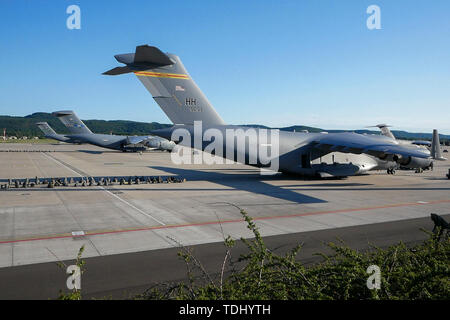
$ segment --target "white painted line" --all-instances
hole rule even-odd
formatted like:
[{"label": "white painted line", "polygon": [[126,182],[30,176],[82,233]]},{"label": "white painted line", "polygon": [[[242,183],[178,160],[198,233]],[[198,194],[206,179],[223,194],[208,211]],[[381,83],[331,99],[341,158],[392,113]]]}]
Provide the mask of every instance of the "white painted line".
[{"label": "white painted line", "polygon": [[[96,186],[121,201],[140,213],[150,218],[158,223],[162,225],[166,224],[162,222],[155,218],[149,214],[136,207],[132,204],[121,198],[120,197],[101,186]],[[61,162],[48,155],[44,153],[41,154],[45,155],[48,158],[78,175],[78,176],[83,177],[82,175],[67,166]]]},{"label": "white painted line", "polygon": [[155,218],[149,214],[141,210],[130,203],[121,198],[120,197],[113,193],[101,186],[97,186],[102,189],[111,195],[129,206],[142,214],[148,217],[162,225],[164,225],[166,224],[162,222]]},{"label": "white painted line", "polygon": [[83,176],[79,173],[70,168],[62,163],[58,161],[52,157],[48,155],[44,152],[42,153],[40,154],[42,154],[47,157],[47,158],[52,160],[58,164],[62,166],[79,176],[81,177]]}]

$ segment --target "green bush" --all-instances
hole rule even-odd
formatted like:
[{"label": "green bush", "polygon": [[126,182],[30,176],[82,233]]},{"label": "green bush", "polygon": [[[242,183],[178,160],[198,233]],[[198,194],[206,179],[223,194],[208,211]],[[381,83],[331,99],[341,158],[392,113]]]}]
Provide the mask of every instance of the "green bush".
[{"label": "green bush", "polygon": [[[239,261],[244,263],[244,267],[238,270],[232,266],[232,274],[225,279],[224,274],[225,263],[234,264],[230,257],[234,242],[229,236],[225,241],[227,250],[219,280],[214,280],[206,272],[199,261],[186,248],[178,254],[186,263],[189,281],[172,284],[167,283],[151,288],[136,298],[141,299],[252,299],[300,300],[317,299],[336,300],[355,299],[359,300],[372,299],[394,300],[431,299],[450,299],[450,265],[449,256],[450,242],[448,238],[439,241],[434,234],[429,233],[429,240],[410,248],[402,242],[385,249],[374,247],[364,252],[360,252],[342,244],[328,243],[333,252],[330,256],[321,254],[323,261],[307,268],[295,258],[302,246],[298,246],[285,255],[278,255],[268,250],[254,222],[244,211],[240,210],[249,228],[253,233],[255,238],[251,240],[241,239],[249,249],[249,253],[240,257]],[[370,265],[377,265],[381,271],[381,288],[372,290],[367,288],[367,280],[370,275],[366,271]],[[200,271],[202,278],[194,277],[195,270]]]}]

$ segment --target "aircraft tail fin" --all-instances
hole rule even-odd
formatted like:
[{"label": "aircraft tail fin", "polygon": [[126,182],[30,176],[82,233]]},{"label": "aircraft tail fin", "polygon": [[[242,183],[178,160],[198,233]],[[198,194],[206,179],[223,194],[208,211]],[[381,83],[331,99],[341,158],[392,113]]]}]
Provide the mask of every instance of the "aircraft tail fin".
[{"label": "aircraft tail fin", "polygon": [[133,72],[152,95],[153,98],[173,123],[178,124],[192,125],[196,121],[202,121],[204,125],[221,125],[225,124],[206,97],[187,72],[179,57],[175,55],[162,53],[162,51],[155,47],[144,45],[136,47],[136,52],[134,53],[115,55],[117,61],[127,65],[124,67],[117,67],[103,73],[107,75],[115,75]]},{"label": "aircraft tail fin", "polygon": [[67,127],[71,134],[92,134],[91,130],[83,123],[73,111],[56,111],[51,114],[57,117],[58,117],[61,122]]},{"label": "aircraft tail fin", "polygon": [[47,122],[39,122],[35,124],[39,127],[39,128],[44,134],[46,136],[55,136],[57,135],[55,131],[50,126]]},{"label": "aircraft tail fin", "polygon": [[433,131],[431,149],[431,157],[436,160],[445,160],[447,159],[443,157],[441,153],[440,143],[438,131],[435,128]]},{"label": "aircraft tail fin", "polygon": [[379,124],[373,127],[378,127],[381,131],[382,135],[386,136],[395,140],[396,139],[395,137],[389,129],[390,125],[384,124]]}]

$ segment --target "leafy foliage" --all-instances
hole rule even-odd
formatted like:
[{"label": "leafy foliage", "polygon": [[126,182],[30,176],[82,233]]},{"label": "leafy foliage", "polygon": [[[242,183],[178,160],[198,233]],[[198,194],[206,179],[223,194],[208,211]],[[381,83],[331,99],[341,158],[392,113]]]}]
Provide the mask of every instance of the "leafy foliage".
[{"label": "leafy foliage", "polygon": [[[78,289],[74,288],[74,289],[68,293],[64,293],[61,289],[59,295],[58,300],[82,300],[81,289]],[[75,264],[80,270],[80,276],[81,274],[81,277],[85,270],[85,262],[81,257],[84,250],[84,244],[79,250],[78,254],[77,255]],[[67,269],[67,265],[66,265],[62,262],[58,262],[57,265],[65,272]]]},{"label": "leafy foliage", "polygon": [[[183,248],[179,255],[186,263],[189,281],[172,284],[167,283],[151,288],[137,298],[144,299],[281,299],[297,300],[302,299],[384,299],[389,300],[408,299],[450,299],[450,241],[448,237],[440,241],[432,233],[424,243],[411,247],[399,243],[386,249],[374,247],[366,252],[360,252],[349,247],[342,243],[328,243],[333,252],[330,256],[321,254],[323,261],[311,267],[306,267],[295,259],[302,246],[297,246],[285,255],[277,255],[267,248],[255,224],[245,211],[239,210],[254,236],[253,240],[241,239],[249,249],[249,253],[240,257],[239,261],[244,263],[244,267],[238,271],[233,265],[231,275],[223,280],[223,268],[219,282],[210,278],[201,264],[188,249]],[[381,287],[378,291],[368,289],[367,280],[370,275],[365,272],[370,265],[378,265],[381,271]],[[231,252],[235,242],[229,237],[224,240],[227,250],[224,261],[232,265]],[[193,276],[196,269],[203,275],[200,279]]]}]

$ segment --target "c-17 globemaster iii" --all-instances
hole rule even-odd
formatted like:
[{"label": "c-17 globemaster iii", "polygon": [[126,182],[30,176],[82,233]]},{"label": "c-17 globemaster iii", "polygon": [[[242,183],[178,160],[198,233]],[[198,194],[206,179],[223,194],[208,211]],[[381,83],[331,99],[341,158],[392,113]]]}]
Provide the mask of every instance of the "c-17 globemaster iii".
[{"label": "c-17 globemaster iii", "polygon": [[39,123],[38,125],[46,136],[61,141],[71,143],[86,143],[109,149],[124,151],[141,151],[145,150],[149,147],[164,150],[171,151],[175,145],[174,143],[160,137],[154,136],[128,136],[101,134],[95,134],[81,121],[73,111],[60,111],[51,113],[55,116],[58,117],[67,128],[71,134],[60,135],[56,134],[48,124]]},{"label": "c-17 globemaster iii", "polygon": [[320,133],[290,132],[254,127],[227,125],[218,114],[187,72],[179,57],[173,54],[164,53],[156,47],[145,45],[136,47],[135,53],[120,54],[115,56],[117,61],[125,64],[125,66],[113,68],[103,74],[116,75],[128,73],[134,73],[152,95],[154,99],[173,123],[173,127],[152,131],[152,133],[173,141],[178,144],[196,149],[234,161],[258,167],[268,167],[273,170],[272,162],[277,162],[276,171],[312,176],[327,177],[349,176],[366,172],[370,170],[357,163],[342,163],[338,164],[316,163],[317,159],[333,152],[369,155],[385,161],[392,161],[399,164],[417,166],[429,161],[429,155],[416,148],[402,145],[390,138],[377,135],[366,135],[348,132],[342,133]]}]

